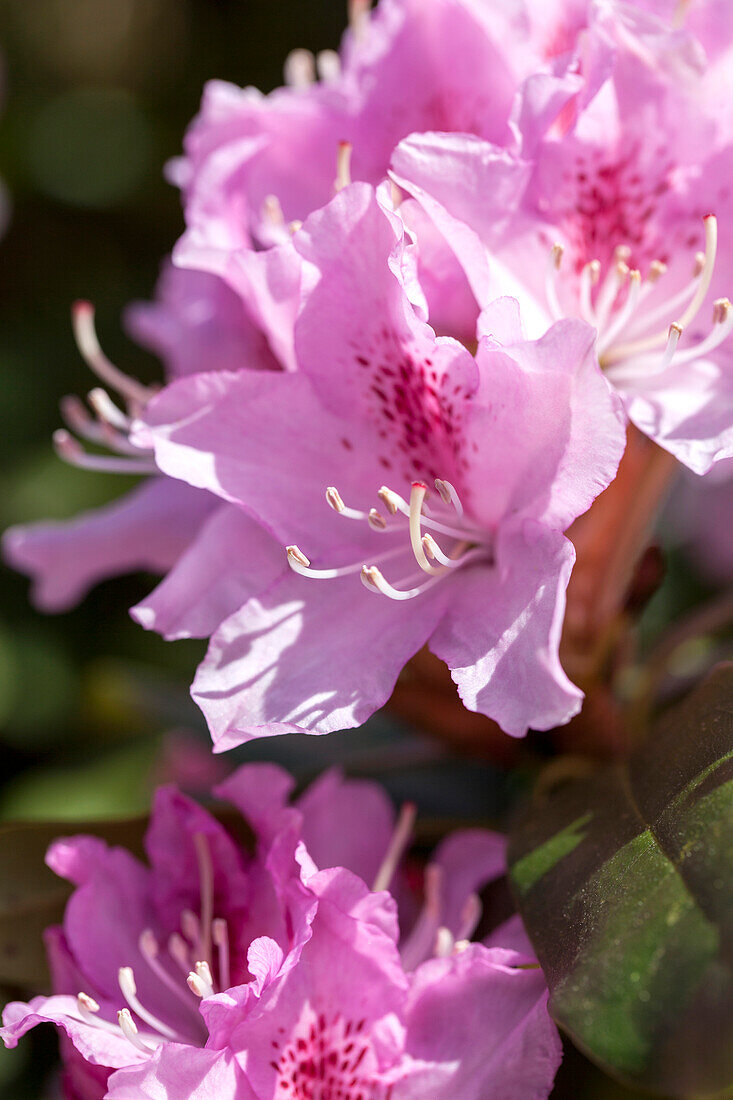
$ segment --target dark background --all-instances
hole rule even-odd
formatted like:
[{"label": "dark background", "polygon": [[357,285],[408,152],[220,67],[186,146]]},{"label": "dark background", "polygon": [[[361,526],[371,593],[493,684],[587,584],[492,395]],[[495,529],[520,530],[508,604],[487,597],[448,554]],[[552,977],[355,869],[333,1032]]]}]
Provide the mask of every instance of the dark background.
[{"label": "dark background", "polygon": [[[183,131],[197,110],[203,83],[212,76],[268,90],[281,82],[282,64],[290,49],[336,47],[347,16],[343,0],[0,0],[0,49],[4,57],[4,99],[0,121],[0,172],[11,198],[11,221],[0,243],[0,528],[45,517],[62,518],[111,499],[131,486],[131,479],[90,474],[64,466],[53,454],[49,436],[60,423],[58,401],[66,393],[85,394],[94,384],[73,343],[69,318],[70,302],[81,297],[95,302],[102,346],[123,369],[146,380],[161,377],[157,363],[125,337],[121,315],[128,301],[151,297],[160,262],[183,228],[178,194],[161,176],[164,161],[180,152]],[[186,689],[202,649],[201,643],[167,644],[133,624],[126,612],[151,586],[151,577],[122,578],[98,586],[80,607],[61,617],[44,617],[29,607],[27,579],[0,568],[0,818],[107,816],[145,811],[154,782],[170,777],[203,790],[226,764],[211,759],[207,736]],[[354,771],[380,774],[397,798],[416,798],[426,814],[462,814],[502,819],[522,778],[461,759],[446,759],[440,747],[379,718],[367,730],[326,739],[287,738],[246,748],[238,758],[277,756],[303,777],[337,758]],[[12,1055],[0,1050],[0,1096],[15,1100],[38,1100],[55,1050],[51,1034],[27,1040]],[[626,1095],[575,1056],[567,1060],[555,1095],[609,1099]],[[667,618],[677,598],[675,585],[666,588],[657,616]]]}]

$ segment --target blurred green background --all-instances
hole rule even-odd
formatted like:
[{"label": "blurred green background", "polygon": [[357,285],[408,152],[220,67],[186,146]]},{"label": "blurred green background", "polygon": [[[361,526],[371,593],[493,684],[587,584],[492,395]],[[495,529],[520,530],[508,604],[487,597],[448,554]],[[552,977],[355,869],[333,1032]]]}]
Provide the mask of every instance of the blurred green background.
[{"label": "blurred green background", "polygon": [[[161,176],[164,162],[179,152],[184,129],[198,108],[202,85],[211,76],[269,89],[281,82],[282,64],[289,50],[302,45],[315,50],[336,46],[346,19],[345,0],[0,0],[0,50],[4,58],[3,101],[0,117],[0,175],[11,197],[11,220],[0,245],[0,528],[45,517],[61,518],[102,503],[130,487],[130,480],[89,474],[64,466],[53,454],[49,437],[60,423],[58,400],[67,393],[85,394],[94,383],[73,344],[69,304],[79,297],[94,301],[104,350],[125,370],[146,380],[161,377],[157,363],[125,337],[120,316],[128,301],[151,297],[160,262],[183,228],[178,193]],[[156,780],[171,778],[205,789],[225,765],[209,755],[209,741],[186,689],[203,644],[167,644],[133,624],[126,612],[152,585],[151,577],[121,578],[98,586],[78,609],[59,617],[44,617],[29,607],[27,579],[0,568],[0,817],[79,817],[144,811]],[[368,730],[326,739],[287,738],[246,748],[238,758],[276,756],[303,777],[338,759],[355,771],[379,772],[397,798],[416,798],[425,812],[446,816],[456,812],[456,797],[464,815],[503,817],[524,777],[459,759],[446,759],[442,748],[377,717]],[[0,1097],[37,1100],[53,1057],[53,1035],[37,1035],[11,1056],[0,1051]],[[625,1096],[575,1055],[564,1066],[556,1095],[607,1098]],[[694,597],[681,569],[651,613],[663,621]]]}]

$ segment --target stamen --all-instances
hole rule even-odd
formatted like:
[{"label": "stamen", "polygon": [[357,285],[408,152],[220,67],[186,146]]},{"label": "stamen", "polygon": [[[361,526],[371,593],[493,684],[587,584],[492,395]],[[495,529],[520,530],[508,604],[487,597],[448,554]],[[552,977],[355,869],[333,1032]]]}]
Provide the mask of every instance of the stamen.
[{"label": "stamen", "polygon": [[101,420],[124,433],[129,432],[133,421],[115,405],[105,390],[98,388],[89,391],[88,398],[90,404]]},{"label": "stamen", "polygon": [[199,917],[191,910],[187,909],[181,912],[181,928],[184,935],[194,949],[198,950],[201,943],[201,931]]},{"label": "stamen", "polygon": [[222,990],[228,989],[231,983],[230,974],[229,939],[227,920],[218,917],[212,923],[212,939],[218,950],[219,985]]},{"label": "stamen", "polygon": [[77,999],[80,1007],[87,1012],[94,1014],[100,1012],[100,1005],[90,996],[83,992],[78,992]]},{"label": "stamen", "polygon": [[448,569],[455,569],[464,566],[468,561],[486,557],[486,547],[477,547],[472,551],[464,553],[471,544],[464,540],[455,546],[449,556],[444,553],[437,542],[431,535],[426,533],[422,538],[423,549],[428,557],[439,562],[444,567]]},{"label": "stamen", "polygon": [[339,192],[351,184],[351,164],[352,144],[347,141],[341,141],[338,143],[337,162],[337,171],[336,178],[334,182],[334,191]]},{"label": "stamen", "polygon": [[139,1038],[138,1029],[128,1009],[122,1008],[117,1014],[120,1029],[125,1037],[132,1045],[145,1054],[150,1054],[154,1053],[154,1048],[150,1047]]},{"label": "stamen", "polygon": [[[679,305],[679,299],[685,300],[688,296],[690,289],[694,287],[693,299],[677,322],[681,328],[687,327],[697,314],[708,292],[712,278],[717,249],[717,221],[714,215],[707,215],[704,219],[706,245],[702,269],[693,276],[693,282],[681,292],[659,309],[645,318],[646,327],[650,327],[662,315],[668,315]],[[624,359],[665,346],[669,337],[667,331],[611,348],[606,355],[604,365],[610,365]]]},{"label": "stamen", "polygon": [[339,78],[341,71],[341,64],[339,55],[335,50],[325,49],[316,54],[316,65],[318,76],[325,83],[329,83]]},{"label": "stamen", "polygon": [[53,433],[52,439],[55,450],[59,458],[71,465],[84,469],[112,473],[131,474],[136,475],[159,473],[157,466],[149,460],[143,459],[128,459],[97,455],[92,455],[86,452],[76,439],[63,429],[59,429]]},{"label": "stamen", "polygon": [[599,339],[598,348],[599,357],[603,355],[604,351],[611,346],[614,340],[625,328],[638,306],[641,288],[641,276],[639,270],[632,270],[629,274],[629,290],[625,304],[612,323]]},{"label": "stamen", "polygon": [[453,935],[447,927],[442,926],[437,931],[434,949],[434,955],[439,958],[449,957],[453,953],[455,945],[455,940]]},{"label": "stamen", "polygon": [[97,337],[94,320],[95,312],[91,303],[86,301],[77,301],[72,308],[72,323],[75,339],[80,352],[90,368],[100,379],[127,399],[145,406],[152,395],[152,390],[126,375],[110,362],[102,350]]},{"label": "stamen", "polygon": [[713,318],[714,327],[711,333],[699,343],[678,353],[675,359],[676,365],[682,365],[707,355],[725,341],[733,329],[733,314],[731,310],[731,303],[726,299],[718,299],[714,305]]},{"label": "stamen", "polygon": [[405,970],[410,971],[431,955],[435,949],[443,905],[442,897],[443,871],[439,865],[431,864],[426,867],[424,878],[424,891],[425,899],[423,907],[414,925],[401,950],[402,959]]},{"label": "stamen", "polygon": [[609,269],[600,288],[597,297],[595,313],[597,326],[600,331],[604,328],[608,320],[613,304],[625,281],[627,269],[626,262],[630,256],[630,249],[626,246],[618,246],[614,252],[614,262]]},{"label": "stamen", "polygon": [[189,988],[198,998],[202,999],[210,995],[212,995],[196,973],[192,971],[189,974],[187,978],[187,983]]},{"label": "stamen", "polygon": [[303,222],[297,219],[295,219],[288,224],[288,229],[292,237],[302,228]]},{"label": "stamen", "polygon": [[279,198],[273,194],[268,194],[263,201],[263,216],[272,226],[281,227],[285,227],[285,220]]},{"label": "stamen", "polygon": [[375,508],[371,508],[368,517],[369,527],[376,531],[384,531],[389,527],[386,519]]},{"label": "stamen", "polygon": [[330,507],[339,514],[347,518],[363,521],[368,521],[369,514],[361,510],[351,508],[346,506],[338,490],[335,487],[331,486],[326,489],[326,499]]},{"label": "stamen", "polygon": [[455,938],[460,941],[470,940],[477,927],[481,917],[482,911],[482,907],[480,899],[474,892],[468,896],[461,911],[459,928]]},{"label": "stamen", "polygon": [[377,494],[391,515],[395,516],[399,508],[400,497],[386,486],[382,486],[379,490]]},{"label": "stamen", "polygon": [[650,268],[648,276],[648,282],[654,284],[667,272],[668,268],[664,262],[655,259],[650,265]]},{"label": "stamen", "polygon": [[591,297],[592,287],[598,283],[600,272],[600,264],[598,260],[594,260],[585,265],[581,273],[580,284],[580,309],[581,317],[592,324],[596,324],[596,319]]},{"label": "stamen", "polygon": [[464,513],[463,505],[454,486],[446,480],[437,478],[435,481],[435,486],[441,497],[446,504],[452,504],[455,508],[459,516],[462,517]]},{"label": "stamen", "polygon": [[705,263],[700,275],[700,281],[695,296],[685,312],[678,322],[683,328],[687,327],[697,314],[703,303],[711,284],[716,259],[718,234],[717,230],[717,218],[711,214],[704,217],[705,232]]},{"label": "stamen", "polygon": [[422,506],[427,490],[427,486],[419,482],[414,482],[411,488],[409,512],[409,530],[412,549],[419,566],[425,572],[434,576],[438,571],[427,559],[422,543],[421,516]]},{"label": "stamen", "polygon": [[364,33],[368,24],[371,5],[371,0],[348,0],[348,23],[353,35],[357,37]]},{"label": "stamen", "polygon": [[167,944],[169,954],[186,975],[189,971],[191,966],[190,957],[190,950],[183,938],[179,933],[173,933],[170,937]]},{"label": "stamen", "polygon": [[691,4],[691,0],[678,0],[678,1],[672,20],[671,25],[673,29],[680,29],[684,26],[689,10]]},{"label": "stamen", "polygon": [[441,579],[442,574],[433,577],[421,584],[407,590],[397,589],[387,582],[380,570],[374,565],[362,567],[360,576],[363,583],[368,590],[374,590],[395,600],[401,601],[415,598],[431,587]]},{"label": "stamen", "polygon": [[118,972],[118,978],[120,989],[130,1008],[146,1023],[155,1031],[172,1040],[182,1038],[179,1032],[169,1026],[144,1007],[137,998],[137,992],[133,969],[129,967],[121,967]]},{"label": "stamen", "polygon": [[[185,991],[181,986],[165,969],[158,959],[159,951],[159,945],[155,936],[151,929],[145,929],[141,935],[139,941],[140,951],[151,969],[156,976],[187,1008],[191,1008],[191,1003]],[[187,972],[189,968],[187,964],[184,968]]]},{"label": "stamen", "polygon": [[388,889],[393,878],[398,865],[410,841],[414,828],[417,812],[417,808],[415,804],[409,802],[402,805],[387,851],[373,882],[372,891],[379,892]]},{"label": "stamen", "polygon": [[557,293],[556,277],[561,265],[564,249],[560,243],[555,243],[549,254],[545,277],[545,294],[550,313],[554,320],[559,320],[563,315]]},{"label": "stamen", "polygon": [[202,984],[207,990],[206,996],[211,996],[214,991],[214,984],[209,963],[204,960],[196,961],[195,968],[195,972]]},{"label": "stamen", "polygon": [[289,53],[284,64],[284,83],[295,88],[305,88],[314,83],[316,78],[315,59],[311,51],[297,47]]},{"label": "stamen", "polygon": [[213,917],[214,871],[208,840],[204,834],[197,832],[193,837],[198,866],[200,887],[201,909],[200,923],[201,931],[201,954],[207,965],[211,957],[211,924]]},{"label": "stamen", "polygon": [[[422,526],[454,538],[463,539],[470,536],[475,541],[481,541],[486,539],[486,532],[476,528],[452,526],[437,520],[433,517],[422,514]],[[398,511],[409,518],[410,514],[410,507],[400,495],[384,485],[379,491],[378,495],[393,516]]]}]

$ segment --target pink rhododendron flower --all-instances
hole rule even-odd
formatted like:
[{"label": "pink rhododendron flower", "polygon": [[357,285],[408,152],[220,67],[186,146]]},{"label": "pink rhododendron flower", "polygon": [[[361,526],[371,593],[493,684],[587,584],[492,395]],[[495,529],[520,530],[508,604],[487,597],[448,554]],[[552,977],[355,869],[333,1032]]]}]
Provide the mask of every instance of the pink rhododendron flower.
[{"label": "pink rhododendron flower", "polygon": [[[731,369],[733,313],[725,293],[733,283],[733,206],[728,182],[732,151],[728,133],[705,103],[705,78],[690,61],[687,36],[679,43],[652,17],[621,6],[598,5],[564,75],[527,88],[516,113],[519,141],[514,154],[518,164],[533,166],[519,204],[513,194],[503,225],[498,218],[496,193],[489,202],[481,182],[507,154],[469,136],[436,134],[415,135],[400,144],[393,157],[394,176],[441,221],[448,214],[472,227],[490,248],[493,292],[515,293],[530,331],[538,336],[557,318],[580,315],[598,330],[598,362],[623,399],[629,417],[641,430],[699,474],[733,452],[733,373]],[[712,307],[712,324],[704,316]]]},{"label": "pink rhododendron flower", "polygon": [[[314,1081],[352,1100],[359,1096],[395,1100],[430,1095],[436,1098],[547,1097],[560,1057],[559,1039],[546,1011],[547,987],[523,942],[516,948],[458,941],[449,926],[457,916],[471,936],[481,910],[474,891],[504,870],[501,838],[475,830],[446,839],[427,874],[434,881],[423,912],[401,941],[395,901],[386,891],[408,839],[410,814],[403,812],[394,833],[390,807],[378,786],[327,775],[290,806],[291,779],[277,767],[256,764],[238,770],[218,791],[241,808],[256,833],[255,855],[248,855],[210,814],[168,788],[158,793],[146,842],[149,869],[124,851],[83,836],[57,842],[48,853],[50,866],[76,883],[62,929],[50,929],[47,939],[56,993],[5,1008],[3,1038],[9,1047],[37,1023],[51,1022],[62,1028],[66,1095],[87,1100],[174,1097],[178,1100],[261,1100],[314,1097]],[[310,848],[326,861],[337,852],[375,875],[375,893],[351,870],[315,862]]]},{"label": "pink rhododendron flower", "polygon": [[[410,299],[414,289],[411,246],[385,195],[353,183],[292,237],[313,282],[295,325],[296,373],[212,373],[178,381],[149,403],[138,434],[151,442],[161,470],[215,493],[262,523],[275,539],[229,542],[228,554],[236,574],[270,570],[274,551],[287,544],[291,572],[263,587],[219,626],[193,687],[220,750],[263,732],[328,732],[358,724],[385,702],[405,661],[426,642],[449,664],[466,706],[491,716],[513,735],[566,722],[578,709],[581,696],[561,672],[557,653],[572,547],[561,533],[613,478],[625,441],[619,410],[593,359],[593,329],[581,322],[564,322],[533,343],[522,340],[515,303],[500,301],[483,313],[476,357],[451,338],[436,338]],[[199,614],[197,572],[209,576],[210,564],[195,548],[136,612],[146,625]]]}]

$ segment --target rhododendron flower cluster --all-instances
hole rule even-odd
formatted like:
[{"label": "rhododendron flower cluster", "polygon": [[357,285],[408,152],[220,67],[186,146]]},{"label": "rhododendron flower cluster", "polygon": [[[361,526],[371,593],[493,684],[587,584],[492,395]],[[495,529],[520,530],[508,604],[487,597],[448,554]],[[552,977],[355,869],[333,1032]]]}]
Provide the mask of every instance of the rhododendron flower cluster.
[{"label": "rhododendron flower cluster", "polygon": [[[9,1047],[37,1023],[52,1022],[63,1030],[66,1092],[89,1100],[170,1097],[230,1100],[340,1096],[345,1099],[413,1097],[547,1097],[560,1057],[559,1038],[547,1012],[543,976],[512,922],[493,933],[489,945],[471,941],[482,913],[477,890],[503,872],[503,839],[479,829],[457,833],[445,840],[426,869],[423,905],[398,878],[414,812],[406,806],[395,825],[389,801],[376,784],[343,780],[337,773],[326,774],[290,806],[291,778],[273,765],[248,765],[232,775],[217,791],[240,810],[255,834],[251,855],[216,817],[170,787],[158,790],[146,839],[147,866],[126,851],[85,836],[59,840],[49,849],[48,865],[75,884],[62,927],[49,929],[46,940],[54,981],[53,995],[6,1006],[2,1035]],[[388,889],[392,882],[405,899],[400,911]],[[457,1019],[456,1000],[471,1008]]]}]

